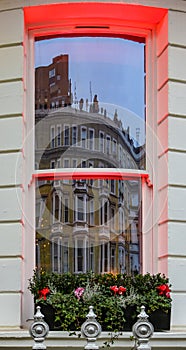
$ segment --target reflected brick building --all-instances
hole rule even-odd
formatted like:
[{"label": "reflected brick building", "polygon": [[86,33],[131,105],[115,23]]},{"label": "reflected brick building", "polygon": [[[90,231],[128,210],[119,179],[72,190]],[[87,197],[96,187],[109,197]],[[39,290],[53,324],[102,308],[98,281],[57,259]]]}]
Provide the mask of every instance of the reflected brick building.
[{"label": "reflected brick building", "polygon": [[51,65],[36,68],[35,73],[35,109],[47,109],[57,107],[66,106],[71,104],[71,83],[68,77],[68,55],[60,55],[52,59]]}]

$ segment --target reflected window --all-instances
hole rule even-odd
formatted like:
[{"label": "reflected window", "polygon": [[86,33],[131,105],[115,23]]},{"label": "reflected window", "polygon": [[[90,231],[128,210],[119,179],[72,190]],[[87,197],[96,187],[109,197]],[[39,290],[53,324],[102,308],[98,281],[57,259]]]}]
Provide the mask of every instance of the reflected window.
[{"label": "reflected window", "polygon": [[69,221],[69,200],[70,199],[66,198],[64,200],[64,223],[68,223]]},{"label": "reflected window", "polygon": [[[49,271],[65,271],[78,272],[82,271],[106,272],[110,270],[132,273],[136,270],[140,271],[141,229],[141,184],[140,180],[122,180],[124,192],[123,200],[118,196],[121,189],[121,183],[119,187],[119,180],[110,180],[114,182],[115,193],[112,193],[108,180],[94,179],[94,187],[89,180],[68,180],[68,184],[61,179],[57,185],[58,191],[55,190],[55,182],[49,182],[38,181],[36,189],[37,204],[36,206],[37,224],[36,228],[37,248],[37,266],[40,266]],[[125,202],[125,195],[126,191],[132,200]],[[78,236],[81,240],[75,240]]]},{"label": "reflected window", "polygon": [[78,137],[77,131],[78,133],[78,130],[76,125],[73,125],[72,128],[72,145],[76,145],[78,140],[77,136]]},{"label": "reflected window", "polygon": [[57,125],[57,147],[60,147],[61,145],[61,126],[59,125]]},{"label": "reflected window", "polygon": [[104,152],[104,133],[100,131],[99,134],[99,148],[100,152]]},{"label": "reflected window", "polygon": [[53,126],[51,126],[51,148],[54,148],[55,146],[55,127]]},{"label": "reflected window", "polygon": [[66,125],[64,127],[64,144],[65,146],[69,146],[70,142],[70,132],[69,127],[70,126]]},{"label": "reflected window", "polygon": [[94,138],[95,130],[93,129],[89,129],[89,148],[90,150],[94,150],[94,142],[95,136]]},{"label": "reflected window", "polygon": [[82,127],[81,130],[81,146],[82,148],[86,148],[87,142],[87,129],[84,127]]},{"label": "reflected window", "polygon": [[[122,179],[108,178],[103,174],[111,169],[142,170],[146,168],[145,121],[145,45],[142,38],[121,38],[90,35],[84,36],[37,39],[35,43],[35,162],[37,166],[37,173],[44,170],[50,174],[55,173],[59,174],[70,169],[73,176],[66,177],[50,178],[45,181],[37,180],[36,193],[36,254],[37,266],[49,271],[54,271],[59,273],[70,272],[77,273],[91,271],[102,273],[111,271],[132,273],[141,269],[140,261],[141,251],[141,183],[139,179],[128,180]],[[88,169],[94,174],[101,169],[103,176],[76,178],[72,173],[81,168],[84,171]]]}]

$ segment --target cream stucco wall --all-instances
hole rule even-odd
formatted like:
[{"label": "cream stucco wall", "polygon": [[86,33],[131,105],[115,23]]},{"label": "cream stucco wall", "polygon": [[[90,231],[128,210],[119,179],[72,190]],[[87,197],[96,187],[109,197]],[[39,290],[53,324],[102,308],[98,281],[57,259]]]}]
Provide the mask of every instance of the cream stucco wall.
[{"label": "cream stucco wall", "polygon": [[[186,329],[186,285],[185,281],[186,271],[186,143],[186,64],[186,2],[182,0],[138,0],[139,5],[161,7],[168,9],[168,14],[154,30],[152,39],[153,55],[148,60],[148,65],[153,67],[151,71],[153,85],[147,88],[153,89],[152,98],[148,103],[152,114],[151,126],[156,139],[153,143],[153,154],[151,176],[153,187],[148,189],[145,194],[147,203],[153,199],[153,207],[150,214],[150,219],[153,230],[147,228],[146,235],[144,239],[144,271],[167,273],[173,286],[172,291],[173,302],[172,323],[172,329]],[[28,39],[24,29],[24,16],[23,7],[43,4],[62,3],[58,1],[0,0],[0,162],[1,166],[0,181],[0,236],[1,240],[0,253],[0,327],[21,327],[27,318],[31,317],[33,311],[31,299],[26,288],[27,280],[32,274],[34,266],[34,239],[33,235],[34,199],[33,189],[30,185],[34,159],[30,150],[33,144],[32,132],[34,123],[32,119],[34,103],[28,92],[33,90],[30,79]],[[136,4],[136,1],[123,1],[119,3]],[[149,244],[154,245],[149,258]],[[151,148],[150,139],[146,146]],[[148,206],[144,205],[144,213]]]}]

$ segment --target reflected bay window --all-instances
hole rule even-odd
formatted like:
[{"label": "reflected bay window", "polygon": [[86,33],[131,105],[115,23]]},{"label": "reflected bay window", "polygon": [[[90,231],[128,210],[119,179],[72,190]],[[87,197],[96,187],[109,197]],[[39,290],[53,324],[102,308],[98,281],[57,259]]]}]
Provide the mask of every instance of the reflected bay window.
[{"label": "reflected bay window", "polygon": [[94,129],[89,129],[89,148],[90,150],[94,150],[94,143],[95,135],[94,137],[95,132]]},{"label": "reflected bay window", "polygon": [[62,249],[61,238],[56,237],[58,238],[52,238],[52,272],[62,273]]},{"label": "reflected bay window", "polygon": [[75,241],[75,247],[74,251],[75,259],[75,271],[76,273],[80,272],[84,272],[85,271],[84,264],[86,257],[85,258],[86,249],[85,249],[83,240],[79,239],[78,239],[76,240]]},{"label": "reflected bay window", "polygon": [[59,124],[57,127],[57,147],[60,147],[61,145],[61,127]]},{"label": "reflected bay window", "polygon": [[109,204],[107,200],[103,200],[101,201],[100,216],[100,224],[103,225],[107,225],[108,218],[108,214]]},{"label": "reflected bay window", "polygon": [[106,153],[109,154],[111,153],[111,138],[108,134],[106,137]]},{"label": "reflected bay window", "polygon": [[100,246],[100,272],[103,273],[109,272],[110,271],[109,256],[110,258],[109,247],[109,243],[102,243]]},{"label": "reflected bay window", "polygon": [[65,146],[69,146],[70,142],[70,132],[69,125],[65,125],[64,128],[64,144]]},{"label": "reflected bay window", "polygon": [[59,222],[61,219],[61,197],[59,193],[55,192],[54,191],[53,198],[53,223],[55,222]]},{"label": "reflected bay window", "polygon": [[111,256],[111,265],[110,267],[112,272],[114,273],[115,270],[116,272],[116,247],[112,245],[111,246],[111,254],[110,252]]},{"label": "reflected bay window", "polygon": [[51,139],[50,143],[51,141],[50,145],[51,143],[51,148],[54,148],[55,146],[55,128],[53,125],[50,130],[50,141]]},{"label": "reflected bay window", "polygon": [[104,134],[101,130],[99,133],[99,150],[100,152],[104,152]]},{"label": "reflected bay window", "polygon": [[69,200],[70,199],[66,198],[64,200],[64,223],[70,222],[69,221]]},{"label": "reflected bay window", "polygon": [[119,247],[119,269],[120,273],[124,273],[126,272],[125,269],[125,252],[124,247]]},{"label": "reflected bay window", "polygon": [[111,219],[110,217],[111,225],[111,230],[114,231],[116,226],[115,223],[115,208],[113,207],[112,206],[110,210],[111,212]]},{"label": "reflected bay window", "polygon": [[78,130],[76,125],[73,125],[72,128],[72,145],[76,145],[77,147],[78,137]]},{"label": "reflected bay window", "polygon": [[94,225],[94,199],[91,199],[89,205],[89,223],[90,225]]},{"label": "reflected bay window", "polygon": [[115,181],[113,180],[110,181],[111,189],[111,191],[114,195],[115,193]]},{"label": "reflected bay window", "polygon": [[63,272],[65,273],[69,272],[69,251],[68,242],[64,242],[64,244],[62,248],[63,248]]},{"label": "reflected bay window", "polygon": [[87,146],[87,129],[85,127],[81,127],[81,146],[82,148],[86,148]]},{"label": "reflected bay window", "polygon": [[84,195],[77,195],[75,198],[75,221],[85,222],[86,220],[86,196]]}]

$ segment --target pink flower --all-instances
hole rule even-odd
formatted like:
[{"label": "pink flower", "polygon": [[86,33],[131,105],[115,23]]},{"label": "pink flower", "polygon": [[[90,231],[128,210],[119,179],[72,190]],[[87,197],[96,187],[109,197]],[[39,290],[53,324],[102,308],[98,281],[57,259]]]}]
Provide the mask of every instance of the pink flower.
[{"label": "pink flower", "polygon": [[80,300],[80,299],[84,292],[84,288],[80,287],[78,287],[74,292],[74,293],[78,300]]}]

